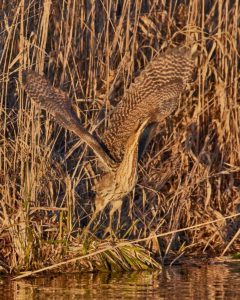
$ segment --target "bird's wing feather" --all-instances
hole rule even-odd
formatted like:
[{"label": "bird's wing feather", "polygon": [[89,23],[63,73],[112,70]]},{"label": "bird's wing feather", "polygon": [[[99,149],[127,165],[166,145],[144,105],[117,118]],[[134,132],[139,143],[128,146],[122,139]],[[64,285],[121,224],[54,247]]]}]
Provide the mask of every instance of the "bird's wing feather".
[{"label": "bird's wing feather", "polygon": [[189,50],[183,50],[178,48],[167,52],[163,55],[159,55],[151,62],[147,66],[130,86],[119,103],[116,107],[111,116],[110,125],[104,134],[103,139],[104,144],[109,148],[111,147],[111,155],[117,160],[121,160],[125,149],[126,142],[140,120],[145,118],[151,116],[150,123],[156,121],[158,122],[166,117],[176,108],[179,95],[185,88],[186,84],[189,80],[191,78],[194,66],[194,62],[192,58]]},{"label": "bird's wing feather", "polygon": [[67,95],[61,90],[50,85],[48,81],[42,76],[33,71],[29,71],[24,73],[24,80],[23,84],[27,93],[31,98],[33,100],[49,113],[54,116],[55,120],[62,126],[67,129],[74,132],[77,135],[93,150],[99,159],[107,170],[111,170],[115,166],[115,162],[109,156],[95,137],[91,135],[88,131],[79,124],[79,120],[77,116],[73,110],[71,106],[71,102]]}]

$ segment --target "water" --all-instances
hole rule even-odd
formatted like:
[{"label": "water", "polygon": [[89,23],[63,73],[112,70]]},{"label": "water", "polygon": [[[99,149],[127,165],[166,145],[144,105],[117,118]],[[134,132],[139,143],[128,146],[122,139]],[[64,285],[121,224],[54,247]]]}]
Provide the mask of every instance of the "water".
[{"label": "water", "polygon": [[0,279],[0,298],[5,300],[12,299],[23,300],[40,299],[56,299],[60,300],[85,299],[171,299],[235,299],[240,299],[240,261],[239,263],[229,264],[213,265],[197,267],[191,266],[177,266],[165,268],[161,274],[159,271],[110,274],[105,273],[69,274],[41,276],[29,279],[14,281],[7,279]]}]

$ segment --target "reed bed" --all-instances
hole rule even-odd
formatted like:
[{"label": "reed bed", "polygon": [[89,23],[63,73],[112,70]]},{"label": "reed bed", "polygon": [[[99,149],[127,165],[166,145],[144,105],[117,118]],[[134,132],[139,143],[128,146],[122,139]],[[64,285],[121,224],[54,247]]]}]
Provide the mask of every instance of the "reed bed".
[{"label": "reed bed", "polygon": [[[180,97],[178,110],[159,127],[158,134],[148,147],[139,164],[139,179],[135,190],[125,199],[119,224],[115,223],[116,244],[123,239],[136,240],[151,236],[152,238],[139,244],[128,245],[119,252],[110,248],[105,254],[86,259],[78,268],[83,269],[125,270],[140,268],[157,266],[151,255],[162,262],[175,259],[181,256],[219,256],[223,254],[235,254],[240,251],[240,219],[237,215],[240,211],[240,97],[239,88],[240,10],[238,1],[224,0],[201,1],[121,0],[72,0],[64,1],[42,0],[25,0],[7,1],[1,0],[0,5],[0,224],[0,271],[16,272],[36,269],[91,252],[112,242],[100,239],[107,220],[107,209],[102,213],[100,225],[87,241],[83,241],[81,234],[94,209],[93,186],[99,175],[99,170],[95,156],[77,137],[58,126],[51,117],[40,110],[25,94],[22,85],[22,70],[32,69],[45,74],[53,84],[68,93],[82,124],[92,132],[98,127],[106,126],[112,109],[120,99],[125,90],[153,56],[171,46],[197,43],[199,54],[196,59],[196,72],[189,89]],[[204,222],[204,227],[193,230],[178,231],[178,229],[190,227]],[[222,221],[211,223],[215,218]],[[167,232],[173,232],[168,235],[160,235]],[[236,217],[222,219],[232,215]]]}]

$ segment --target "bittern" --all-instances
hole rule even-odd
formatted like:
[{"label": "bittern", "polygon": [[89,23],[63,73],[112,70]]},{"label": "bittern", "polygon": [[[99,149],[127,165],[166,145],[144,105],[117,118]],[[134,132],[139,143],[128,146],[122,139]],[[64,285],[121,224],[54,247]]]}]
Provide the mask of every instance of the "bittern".
[{"label": "bittern", "polygon": [[33,100],[40,104],[40,106],[54,116],[55,120],[66,129],[72,131],[82,139],[95,153],[97,157],[105,167],[105,175],[100,179],[96,185],[96,196],[95,203],[96,209],[88,228],[98,213],[104,209],[109,202],[112,206],[110,213],[110,227],[112,218],[114,211],[121,208],[123,198],[134,188],[137,181],[137,161],[139,141],[140,137],[146,126],[160,123],[170,114],[175,110],[178,104],[179,95],[184,91],[187,83],[191,78],[194,66],[194,60],[190,49],[181,48],[176,48],[166,52],[165,54],[158,54],[145,68],[126,91],[122,99],[115,108],[110,117],[110,125],[105,131],[101,139],[101,142],[80,125],[79,120],[71,106],[71,102],[66,94],[61,90],[50,85],[44,77],[32,71],[26,72],[24,78],[25,90]]}]

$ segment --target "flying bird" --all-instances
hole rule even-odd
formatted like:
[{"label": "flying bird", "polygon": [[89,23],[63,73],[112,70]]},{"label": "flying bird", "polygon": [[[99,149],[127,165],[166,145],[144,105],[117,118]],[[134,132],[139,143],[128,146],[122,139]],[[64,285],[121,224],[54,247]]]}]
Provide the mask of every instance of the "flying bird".
[{"label": "flying bird", "polygon": [[193,53],[190,49],[182,48],[174,48],[156,56],[145,68],[126,91],[121,100],[114,109],[110,117],[110,123],[101,138],[101,141],[87,131],[81,124],[76,114],[71,106],[71,102],[67,95],[59,89],[53,86],[42,76],[33,71],[28,71],[24,73],[24,86],[28,95],[44,109],[53,116],[58,123],[65,128],[73,132],[83,140],[95,153],[100,162],[104,165],[105,174],[99,180],[95,187],[96,193],[95,204],[96,208],[92,218],[87,227],[88,229],[98,214],[105,208],[107,204],[111,203],[110,218],[109,227],[111,231],[113,213],[121,208],[123,198],[135,187],[137,180],[137,169],[139,142],[142,134],[147,126],[149,126],[160,123],[176,109],[178,105],[178,99],[181,93],[185,90],[187,82],[191,79],[194,67],[194,62]]}]

